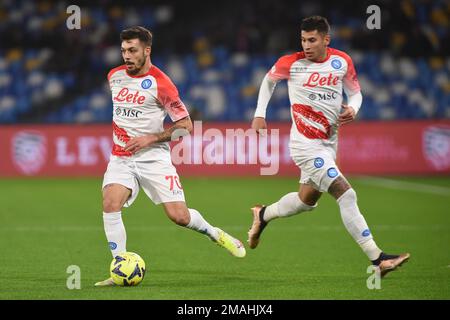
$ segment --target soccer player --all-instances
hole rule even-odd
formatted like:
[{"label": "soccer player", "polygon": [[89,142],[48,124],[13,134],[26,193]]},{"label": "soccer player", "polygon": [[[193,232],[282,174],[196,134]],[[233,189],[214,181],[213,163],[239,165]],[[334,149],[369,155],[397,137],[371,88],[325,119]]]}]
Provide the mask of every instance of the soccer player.
[{"label": "soccer player", "polygon": [[[301,26],[301,42],[303,51],[281,57],[263,79],[259,92],[257,106],[251,127],[261,133],[267,126],[265,119],[267,106],[276,85],[281,80],[287,80],[289,97],[291,105],[291,115],[293,123],[290,135],[290,151],[292,159],[301,170],[299,191],[286,194],[279,201],[268,206],[257,205],[252,209],[253,223],[248,234],[249,247],[253,249],[258,246],[262,232],[269,222],[277,218],[286,217],[313,210],[323,192],[327,192],[336,199],[345,227],[383,277],[409,259],[410,254],[391,255],[384,253],[376,244],[366,222],[357,205],[357,196],[355,191],[340,171],[336,164],[337,138],[339,126],[351,122],[355,117],[362,103],[362,97],[356,72],[351,58],[344,52],[328,47],[330,42],[329,25],[325,17],[313,16],[303,19]],[[347,104],[343,104],[343,89],[347,96]]]},{"label": "soccer player", "polygon": [[[207,235],[210,239],[230,252],[233,256],[244,257],[246,252],[242,243],[222,230],[209,224],[197,210],[188,208],[185,202],[183,189],[177,172],[171,161],[169,141],[192,130],[192,124],[187,110],[180,98],[177,89],[168,76],[151,63],[152,32],[139,26],[123,30],[120,35],[122,56],[125,64],[111,70],[107,76],[112,94],[113,108],[113,148],[103,182],[103,218],[106,237],[113,256],[126,251],[126,233],[122,218],[121,208],[130,206],[136,198],[141,187],[154,204],[162,204],[167,215],[172,221],[179,225]],[[166,129],[163,128],[163,121],[168,113],[174,123]],[[110,286],[115,284],[110,278],[95,284],[97,286]]]}]

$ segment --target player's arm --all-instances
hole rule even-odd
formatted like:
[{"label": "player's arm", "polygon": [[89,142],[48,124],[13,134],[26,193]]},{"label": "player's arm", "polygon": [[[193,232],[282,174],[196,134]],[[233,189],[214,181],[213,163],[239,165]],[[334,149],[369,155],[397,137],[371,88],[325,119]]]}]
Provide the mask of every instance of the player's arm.
[{"label": "player's arm", "polygon": [[257,106],[252,123],[252,129],[255,129],[260,134],[260,130],[267,129],[267,125],[265,120],[267,107],[272,95],[277,83],[276,81],[270,79],[269,74],[267,74],[264,78],[260,87],[259,93],[258,95]]},{"label": "player's arm", "polygon": [[187,135],[191,133],[193,127],[192,122],[189,116],[186,117],[174,122],[174,124],[168,128],[166,128],[163,132],[151,134],[130,139],[125,146],[125,150],[130,152],[135,153],[142,149],[150,146],[155,143],[171,141],[176,140],[182,136]]},{"label": "player's arm", "polygon": [[339,126],[350,122],[355,119],[356,115],[360,108],[362,103],[362,95],[360,89],[360,87],[355,68],[351,59],[348,55],[345,58],[348,64],[347,71],[343,79],[343,85],[344,91],[347,96],[347,104],[342,104],[343,112],[339,116]]},{"label": "player's arm", "polygon": [[158,89],[157,98],[161,105],[167,112],[174,124],[162,132],[150,134],[145,136],[137,137],[130,139],[126,145],[124,150],[134,153],[153,144],[161,142],[165,142],[173,140],[178,140],[179,137],[187,135],[192,131],[193,126],[186,107],[179,97],[178,90],[169,78],[162,74],[158,79]]},{"label": "player's arm", "polygon": [[292,56],[284,56],[279,59],[271,69],[265,76],[260,87],[258,97],[257,106],[252,123],[252,128],[258,132],[263,133],[259,130],[263,130],[267,128],[267,125],[265,120],[267,107],[271,97],[273,93],[277,83],[281,80],[289,78],[289,69],[292,62]]},{"label": "player's arm", "polygon": [[339,116],[339,124],[342,125],[348,123],[352,121],[356,118],[356,115],[360,108],[362,103],[362,96],[361,92],[360,92],[350,95],[349,93],[345,93],[347,94],[347,104],[342,104],[343,111]]},{"label": "player's arm", "polygon": [[170,127],[166,129],[162,132],[157,134],[155,134],[157,140],[153,143],[160,142],[164,142],[178,140],[179,137],[187,135],[191,133],[193,128],[193,125],[191,120],[189,116],[186,117],[177,121]]}]

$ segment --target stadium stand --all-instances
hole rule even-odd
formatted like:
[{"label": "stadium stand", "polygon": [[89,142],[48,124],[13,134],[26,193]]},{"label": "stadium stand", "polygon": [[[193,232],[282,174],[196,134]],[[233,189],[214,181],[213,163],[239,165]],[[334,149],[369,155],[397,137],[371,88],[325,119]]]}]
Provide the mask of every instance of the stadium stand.
[{"label": "stadium stand", "polygon": [[[368,30],[365,26],[368,15],[364,10],[374,1],[361,1],[357,4],[347,0],[328,5],[315,1],[258,1],[258,6],[249,1],[233,1],[224,3],[159,1],[135,1],[131,6],[125,2],[104,0],[81,3],[81,30],[68,30],[66,26],[68,1],[4,0],[0,7],[0,123],[108,123],[111,119],[111,99],[106,80],[108,69],[121,64],[119,34],[122,29],[134,25],[144,25],[154,32],[152,62],[166,72],[176,84],[184,101],[194,118],[212,121],[238,121],[251,119],[255,108],[259,85],[265,73],[282,54],[300,50],[299,33],[300,19],[308,15],[319,14],[328,17],[332,27],[332,46],[348,52],[353,58],[363,90],[364,101],[358,119],[370,120],[427,119],[450,118],[450,4],[446,1],[377,1],[382,10],[382,30]],[[268,119],[282,121],[290,118],[286,83],[279,83],[268,110]],[[212,19],[208,14],[212,9],[215,13]]]}]

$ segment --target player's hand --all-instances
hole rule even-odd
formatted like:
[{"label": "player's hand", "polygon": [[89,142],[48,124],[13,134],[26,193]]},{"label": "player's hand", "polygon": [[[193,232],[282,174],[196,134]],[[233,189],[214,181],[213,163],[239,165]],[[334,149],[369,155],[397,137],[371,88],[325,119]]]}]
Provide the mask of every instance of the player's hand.
[{"label": "player's hand", "polygon": [[350,106],[343,104],[342,103],[342,108],[344,108],[344,111],[340,114],[338,119],[339,125],[342,125],[350,122],[354,120],[356,115],[355,110]]},{"label": "player's hand", "polygon": [[252,129],[254,129],[260,134],[264,136],[266,134],[267,126],[265,119],[261,117],[255,117],[253,120],[251,125]]},{"label": "player's hand", "polygon": [[134,154],[142,149],[147,147],[157,141],[157,139],[156,135],[151,134],[145,136],[137,137],[130,139],[126,144],[124,150],[128,152],[130,152]]}]

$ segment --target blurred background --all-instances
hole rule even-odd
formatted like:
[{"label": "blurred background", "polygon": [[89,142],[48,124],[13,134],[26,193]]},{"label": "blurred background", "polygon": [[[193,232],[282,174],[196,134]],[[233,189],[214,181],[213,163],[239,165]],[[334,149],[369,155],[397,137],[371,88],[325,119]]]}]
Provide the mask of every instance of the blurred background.
[{"label": "blurred background", "polygon": [[[450,28],[449,24],[450,2],[443,0],[361,1],[274,1],[270,0],[250,1],[112,1],[106,0],[77,2],[59,1],[2,0],[0,6],[0,124],[35,123],[110,123],[112,114],[111,99],[106,79],[109,69],[121,64],[119,32],[129,26],[142,25],[153,31],[152,61],[172,78],[194,119],[213,121],[239,121],[251,119],[255,108],[259,86],[264,75],[281,55],[301,50],[299,36],[301,18],[318,13],[328,18],[331,25],[332,47],[348,52],[354,61],[363,91],[364,103],[359,115],[359,120],[437,119],[450,117]],[[280,83],[275,92],[268,110],[268,120],[289,121],[290,115],[286,83]],[[66,26],[66,7],[75,3],[81,7],[81,30],[68,30]],[[381,30],[366,29],[366,7],[375,3],[381,7]]]},{"label": "blurred background", "polygon": [[[339,164],[347,174],[450,174],[450,2],[443,0],[359,1],[253,1],[113,1],[107,0],[75,2],[57,1],[3,0],[0,7],[0,148],[7,152],[0,165],[0,176],[33,175],[102,175],[110,155],[112,107],[110,90],[106,78],[109,70],[123,63],[120,50],[120,31],[131,26],[142,25],[153,31],[152,62],[171,77],[194,120],[202,120],[204,128],[217,128],[224,134],[227,128],[248,128],[254,113],[261,80],[278,58],[285,54],[300,51],[300,23],[305,16],[318,15],[327,17],[331,25],[331,46],[349,53],[354,62],[362,89],[363,105],[359,112],[357,121],[340,129]],[[279,153],[280,175],[298,176],[298,172],[289,155],[288,144],[291,121],[287,85],[284,81],[279,83],[271,99],[267,115],[271,128],[280,129]],[[207,175],[259,175],[258,165],[250,166],[248,162],[241,165],[194,165],[178,162],[172,158],[182,174]],[[374,11],[367,12],[368,6],[376,4],[380,10],[380,29],[368,29],[367,23]],[[68,8],[73,3],[80,8],[80,29],[69,30],[67,21],[76,22]],[[189,144],[189,140],[183,142],[194,149],[202,159],[201,149]],[[255,152],[249,145],[243,145],[246,155]]]}]

